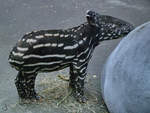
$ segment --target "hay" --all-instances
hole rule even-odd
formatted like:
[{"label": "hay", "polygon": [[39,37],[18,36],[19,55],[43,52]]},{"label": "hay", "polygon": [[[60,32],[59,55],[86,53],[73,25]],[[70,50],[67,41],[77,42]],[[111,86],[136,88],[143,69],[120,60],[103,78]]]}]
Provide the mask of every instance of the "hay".
[{"label": "hay", "polygon": [[[40,78],[40,79],[37,83],[37,87],[39,94],[43,96],[44,98],[44,100],[39,103],[43,104],[41,103],[46,103],[50,106],[54,107],[55,108],[59,108],[63,109],[69,113],[103,113],[108,113],[102,102],[100,104],[98,97],[98,93],[91,90],[89,93],[87,88],[86,93],[86,97],[87,95],[88,99],[87,103],[83,104],[80,103],[76,101],[74,97],[71,94],[72,90],[69,88],[68,83],[66,78],[68,78],[68,76],[62,77],[62,75],[59,75],[59,78],[55,78],[51,76]],[[89,82],[89,78],[85,81],[88,82]]]}]

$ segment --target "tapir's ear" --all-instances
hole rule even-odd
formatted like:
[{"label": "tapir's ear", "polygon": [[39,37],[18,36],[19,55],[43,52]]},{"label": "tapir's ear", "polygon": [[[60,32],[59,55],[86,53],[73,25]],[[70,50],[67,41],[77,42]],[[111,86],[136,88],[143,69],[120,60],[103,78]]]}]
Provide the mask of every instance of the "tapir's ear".
[{"label": "tapir's ear", "polygon": [[89,10],[87,10],[86,13],[87,22],[91,25],[93,20],[93,11]]}]

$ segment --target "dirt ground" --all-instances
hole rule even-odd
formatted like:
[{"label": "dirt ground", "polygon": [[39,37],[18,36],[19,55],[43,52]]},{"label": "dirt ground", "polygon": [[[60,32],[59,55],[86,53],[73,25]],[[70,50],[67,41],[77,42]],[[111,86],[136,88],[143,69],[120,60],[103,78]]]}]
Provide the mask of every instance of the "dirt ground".
[{"label": "dirt ground", "polygon": [[0,113],[108,113],[103,103],[101,95],[100,84],[100,73],[107,58],[119,42],[121,40],[114,40],[102,42],[99,47],[97,47],[92,58],[88,68],[88,74],[85,86],[86,90],[86,94],[89,99],[86,104],[81,104],[75,101],[75,99],[70,95],[69,95],[71,91],[68,87],[68,82],[60,79],[57,75],[63,75],[67,77],[69,76],[68,69],[63,70],[58,72],[48,73],[40,73],[37,78],[36,83],[36,88],[37,92],[45,98],[39,102],[33,102],[29,104],[20,104],[14,82],[17,72],[9,66],[8,61],[8,56],[11,49],[18,39],[22,37],[26,33],[34,30],[47,29],[54,29],[67,28],[71,27],[76,26],[86,21],[85,16],[86,10],[91,9],[103,14],[114,16],[132,23],[136,26],[142,24],[150,20],[150,1],[148,0],[91,0],[29,0],[31,1],[23,0],[0,0]]}]

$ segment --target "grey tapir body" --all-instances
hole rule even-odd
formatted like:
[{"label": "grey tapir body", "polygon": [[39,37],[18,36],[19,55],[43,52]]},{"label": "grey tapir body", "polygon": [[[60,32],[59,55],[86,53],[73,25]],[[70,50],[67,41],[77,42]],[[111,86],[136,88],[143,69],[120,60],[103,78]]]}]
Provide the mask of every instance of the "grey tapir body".
[{"label": "grey tapir body", "polygon": [[133,29],[132,25],[122,20],[109,16],[101,15],[92,11],[87,11],[86,15],[87,21],[79,26],[67,29],[53,30],[42,30],[29,33],[25,35],[20,39],[12,50],[9,57],[9,61],[12,67],[19,71],[16,80],[15,78],[15,83],[20,97],[26,99],[34,99],[32,98],[39,99],[34,89],[35,81],[36,75],[37,77],[38,72],[50,72],[62,69],[70,66],[70,85],[74,90],[74,95],[78,101],[82,102],[86,102],[86,99],[84,95],[84,80],[86,76],[88,63],[91,57],[95,47],[102,41],[105,40],[115,39],[126,35]]}]

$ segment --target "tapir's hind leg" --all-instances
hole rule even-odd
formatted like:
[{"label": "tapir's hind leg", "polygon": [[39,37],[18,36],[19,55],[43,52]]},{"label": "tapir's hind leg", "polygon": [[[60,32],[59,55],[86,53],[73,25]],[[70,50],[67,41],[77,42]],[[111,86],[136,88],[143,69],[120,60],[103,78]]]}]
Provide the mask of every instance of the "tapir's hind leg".
[{"label": "tapir's hind leg", "polygon": [[39,99],[39,98],[36,93],[34,88],[35,84],[35,80],[37,75],[37,73],[28,74],[20,71],[19,72],[15,80],[15,84],[18,92],[19,97],[23,99]]},{"label": "tapir's hind leg", "polygon": [[74,89],[75,89],[75,87],[77,76],[73,73],[75,73],[73,69],[73,67],[74,66],[70,65],[70,77],[69,86]]}]

